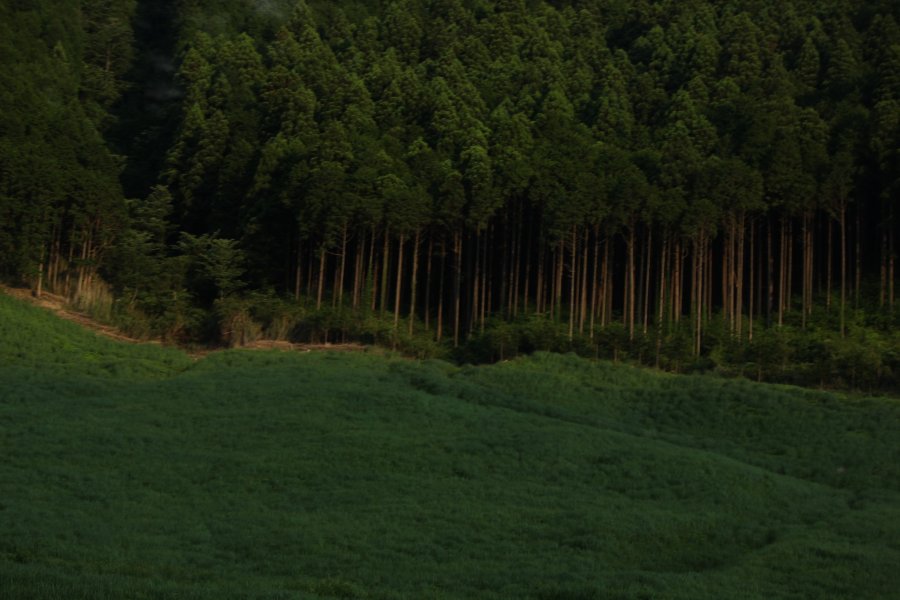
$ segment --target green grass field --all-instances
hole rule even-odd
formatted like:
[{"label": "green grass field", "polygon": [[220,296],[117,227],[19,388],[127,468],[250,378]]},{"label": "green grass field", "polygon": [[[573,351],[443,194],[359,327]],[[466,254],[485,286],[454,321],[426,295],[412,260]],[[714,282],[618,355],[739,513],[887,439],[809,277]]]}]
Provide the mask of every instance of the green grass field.
[{"label": "green grass field", "polygon": [[195,362],[176,349],[112,342],[0,294],[0,598],[446,598],[897,599],[900,586],[900,401],[862,398],[713,378],[676,376],[547,353],[491,366],[463,367],[362,353],[220,352]]}]

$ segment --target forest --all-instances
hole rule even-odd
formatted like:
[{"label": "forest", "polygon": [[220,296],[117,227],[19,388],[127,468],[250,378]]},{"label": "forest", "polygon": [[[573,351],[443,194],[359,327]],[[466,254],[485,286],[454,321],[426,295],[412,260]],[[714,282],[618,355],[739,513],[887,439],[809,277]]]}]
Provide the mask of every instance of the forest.
[{"label": "forest", "polygon": [[643,363],[674,371],[715,371],[800,384],[897,389],[900,378],[900,313],[896,291],[900,160],[900,4],[890,0],[414,0],[321,2],[310,0],[2,0],[0,12],[0,278],[56,295],[139,336],[236,346],[260,339],[380,343],[417,356],[451,356],[467,362],[489,362],[543,349]]}]

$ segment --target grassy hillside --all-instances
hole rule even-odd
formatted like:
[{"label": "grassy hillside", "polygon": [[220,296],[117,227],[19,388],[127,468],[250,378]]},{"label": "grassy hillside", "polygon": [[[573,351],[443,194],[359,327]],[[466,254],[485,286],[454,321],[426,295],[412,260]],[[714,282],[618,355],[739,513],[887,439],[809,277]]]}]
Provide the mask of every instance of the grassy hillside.
[{"label": "grassy hillside", "polygon": [[894,598],[900,582],[900,402],[888,399],[861,399],[733,381],[672,376],[546,353],[499,365],[468,368],[365,354],[221,352],[195,363],[177,350],[114,343],[0,294],[0,596],[7,598],[678,598]]}]

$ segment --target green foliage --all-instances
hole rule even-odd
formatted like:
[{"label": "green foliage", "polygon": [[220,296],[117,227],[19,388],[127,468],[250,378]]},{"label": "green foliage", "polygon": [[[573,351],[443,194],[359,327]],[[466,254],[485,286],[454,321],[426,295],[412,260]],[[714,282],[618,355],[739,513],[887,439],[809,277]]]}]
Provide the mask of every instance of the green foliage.
[{"label": "green foliage", "polygon": [[5,451],[0,473],[5,491],[0,506],[0,576],[6,598],[472,598],[747,598],[796,596],[824,598],[890,597],[898,587],[900,472],[897,460],[900,410],[895,399],[853,397],[704,376],[678,376],[544,352],[490,366],[466,367],[365,353],[222,351],[194,361],[175,349],[110,342],[5,296],[0,296],[0,442]]},{"label": "green foliage", "polygon": [[[0,277],[92,305],[137,335],[232,344],[263,338],[375,342],[427,356],[445,353],[450,330],[462,360],[490,361],[542,349],[653,364],[670,370],[711,369],[783,381],[858,386],[896,386],[896,310],[897,194],[900,182],[900,26],[890,3],[737,1],[733,3],[515,0],[247,1],[36,0],[0,2]],[[797,297],[803,297],[799,331],[760,330],[759,322],[794,321]],[[841,289],[840,319],[813,319],[813,314]],[[101,277],[112,286],[116,301],[92,302]],[[754,292],[757,340],[744,330]],[[835,332],[866,352],[842,355]],[[846,313],[864,306],[866,315],[848,328]],[[598,325],[585,334],[588,310]]]}]

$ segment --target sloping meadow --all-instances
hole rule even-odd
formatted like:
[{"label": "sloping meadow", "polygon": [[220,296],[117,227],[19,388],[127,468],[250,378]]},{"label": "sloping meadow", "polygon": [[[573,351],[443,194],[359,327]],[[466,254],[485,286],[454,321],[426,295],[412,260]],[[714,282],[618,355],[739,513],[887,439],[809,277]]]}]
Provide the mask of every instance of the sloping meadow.
[{"label": "sloping meadow", "polygon": [[0,294],[0,597],[33,598],[891,598],[900,587],[900,403],[891,399],[856,398],[707,377],[680,377],[545,353],[492,366],[464,367],[363,353],[220,352],[196,362],[175,349],[110,342]]}]

